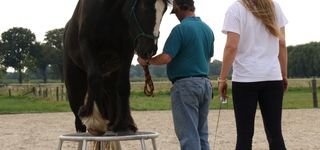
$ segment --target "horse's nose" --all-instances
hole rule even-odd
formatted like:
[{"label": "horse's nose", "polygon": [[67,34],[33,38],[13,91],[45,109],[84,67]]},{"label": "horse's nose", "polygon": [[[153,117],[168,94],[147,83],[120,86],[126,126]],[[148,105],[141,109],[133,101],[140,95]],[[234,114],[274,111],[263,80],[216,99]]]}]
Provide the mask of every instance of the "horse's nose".
[{"label": "horse's nose", "polygon": [[156,50],[152,50],[151,52],[147,52],[145,56],[146,56],[145,59],[150,59],[156,54]]},{"label": "horse's nose", "polygon": [[156,54],[157,50],[158,49],[157,44],[156,44],[149,42],[153,40],[151,40],[141,39],[138,44],[137,47],[137,51],[136,51],[139,56],[140,57],[144,59],[149,59]]}]

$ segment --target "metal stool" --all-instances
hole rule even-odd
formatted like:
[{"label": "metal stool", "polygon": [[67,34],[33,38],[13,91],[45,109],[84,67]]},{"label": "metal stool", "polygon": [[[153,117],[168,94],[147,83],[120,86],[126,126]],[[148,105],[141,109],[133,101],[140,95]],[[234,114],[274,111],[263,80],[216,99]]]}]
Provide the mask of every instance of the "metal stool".
[{"label": "metal stool", "polygon": [[155,139],[156,138],[159,136],[159,133],[155,132],[137,132],[133,134],[125,135],[118,135],[113,132],[106,132],[104,135],[100,136],[95,136],[91,135],[88,133],[77,133],[61,135],[59,138],[59,142],[58,149],[56,150],[60,150],[62,149],[62,145],[64,141],[75,141],[82,142],[82,150],[87,150],[87,142],[90,141],[95,141],[99,142],[106,141],[121,141],[136,140],[140,140],[142,150],[146,150],[146,147],[145,140],[151,139],[152,141],[153,149],[156,150],[157,150]]}]

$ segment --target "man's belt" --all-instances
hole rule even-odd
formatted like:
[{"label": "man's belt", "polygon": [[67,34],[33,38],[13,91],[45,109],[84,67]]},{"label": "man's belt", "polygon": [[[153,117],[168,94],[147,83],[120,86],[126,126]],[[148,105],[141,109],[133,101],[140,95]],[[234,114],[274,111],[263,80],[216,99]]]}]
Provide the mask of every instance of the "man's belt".
[{"label": "man's belt", "polygon": [[177,81],[182,79],[196,77],[203,77],[208,78],[208,76],[206,75],[195,75],[191,76],[188,76],[176,77],[171,80],[172,84]]}]

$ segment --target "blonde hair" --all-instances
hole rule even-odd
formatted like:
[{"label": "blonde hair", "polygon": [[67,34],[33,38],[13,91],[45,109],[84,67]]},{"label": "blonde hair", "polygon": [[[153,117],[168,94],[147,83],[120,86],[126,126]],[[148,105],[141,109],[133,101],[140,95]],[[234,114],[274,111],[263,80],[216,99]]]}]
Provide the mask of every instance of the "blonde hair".
[{"label": "blonde hair", "polygon": [[242,0],[242,2],[247,9],[252,12],[253,15],[262,21],[270,33],[275,36],[278,37],[280,36],[280,30],[276,22],[276,16],[275,7],[272,0]]}]

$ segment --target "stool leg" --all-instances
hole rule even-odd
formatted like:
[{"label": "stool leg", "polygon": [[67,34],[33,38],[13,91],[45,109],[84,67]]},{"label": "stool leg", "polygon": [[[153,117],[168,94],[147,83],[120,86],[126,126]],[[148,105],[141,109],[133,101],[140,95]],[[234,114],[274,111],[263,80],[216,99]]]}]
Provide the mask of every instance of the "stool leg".
[{"label": "stool leg", "polygon": [[155,139],[154,138],[150,139],[152,140],[153,149],[156,150],[157,150],[156,143]]},{"label": "stool leg", "polygon": [[117,150],[121,150],[122,149],[121,146],[120,141],[113,141],[114,143],[113,144],[115,149]]},{"label": "stool leg", "polygon": [[100,150],[104,150],[105,149],[105,145],[106,141],[101,141],[100,144]]},{"label": "stool leg", "polygon": [[140,142],[141,142],[142,150],[146,150],[146,147],[144,139],[141,139]]},{"label": "stool leg", "polygon": [[84,140],[83,139],[82,150],[87,150],[87,142],[88,141]]},{"label": "stool leg", "polygon": [[57,150],[61,150],[62,148],[62,147],[63,142],[60,138],[59,143]]},{"label": "stool leg", "polygon": [[83,141],[79,141],[78,144],[77,150],[82,150]]}]

